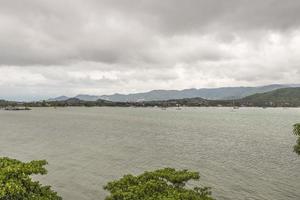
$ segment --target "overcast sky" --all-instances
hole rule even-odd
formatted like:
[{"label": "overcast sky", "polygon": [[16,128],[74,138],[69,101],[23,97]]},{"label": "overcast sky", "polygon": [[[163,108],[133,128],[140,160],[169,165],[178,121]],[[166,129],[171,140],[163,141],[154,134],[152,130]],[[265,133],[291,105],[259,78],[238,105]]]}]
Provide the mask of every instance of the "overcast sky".
[{"label": "overcast sky", "polygon": [[106,0],[1,0],[0,13],[0,98],[24,100],[39,99],[62,95],[90,94],[99,95],[103,94],[140,92],[155,89],[176,89],[233,86],[252,86],[276,83],[300,83],[300,0],[294,0]]}]

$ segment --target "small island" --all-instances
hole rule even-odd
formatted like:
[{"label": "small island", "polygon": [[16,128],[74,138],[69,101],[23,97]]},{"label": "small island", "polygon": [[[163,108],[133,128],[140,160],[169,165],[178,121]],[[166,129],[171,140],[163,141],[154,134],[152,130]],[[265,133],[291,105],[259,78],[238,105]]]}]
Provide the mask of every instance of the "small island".
[{"label": "small island", "polygon": [[24,106],[26,107],[20,106],[8,106],[3,108],[5,109],[3,110],[10,111],[27,111],[31,110],[31,108]]}]

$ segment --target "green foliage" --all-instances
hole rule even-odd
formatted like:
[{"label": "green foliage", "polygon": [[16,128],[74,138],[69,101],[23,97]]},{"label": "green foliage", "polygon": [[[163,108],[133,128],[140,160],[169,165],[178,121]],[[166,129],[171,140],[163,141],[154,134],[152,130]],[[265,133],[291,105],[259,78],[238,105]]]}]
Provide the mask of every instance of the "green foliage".
[{"label": "green foliage", "polygon": [[295,152],[299,155],[300,155],[300,123],[298,123],[294,125],[293,128],[293,133],[297,136],[299,136],[299,139],[298,137],[297,142],[295,146],[294,147],[294,152]]},{"label": "green foliage", "polygon": [[286,88],[278,89],[273,91],[262,93],[260,93],[248,96],[240,100],[237,101],[242,103],[248,105],[249,103],[254,106],[261,106],[282,107],[296,107],[300,106],[300,87],[296,87],[298,88]]},{"label": "green foliage", "polygon": [[185,187],[186,183],[191,180],[199,180],[200,177],[198,172],[192,172],[185,170],[176,171],[175,169],[170,168],[166,168],[150,172],[146,172],[138,176],[126,175],[122,178],[118,180],[110,182],[103,188],[107,190],[112,194],[106,197],[106,200],[214,200],[211,196],[210,188],[206,187],[202,188],[200,187],[196,187],[193,189],[189,189]]},{"label": "green foliage", "polygon": [[62,198],[57,195],[57,193],[51,190],[50,186],[43,186],[37,181],[33,181],[30,177],[30,175],[39,174],[43,175],[47,173],[47,170],[43,166],[47,164],[46,160],[33,161],[26,163],[13,159],[8,158],[4,157],[0,159],[0,200],[61,200]]},{"label": "green foliage", "polygon": [[294,124],[293,127],[293,133],[298,136],[300,136],[300,123],[296,123],[298,124]]}]

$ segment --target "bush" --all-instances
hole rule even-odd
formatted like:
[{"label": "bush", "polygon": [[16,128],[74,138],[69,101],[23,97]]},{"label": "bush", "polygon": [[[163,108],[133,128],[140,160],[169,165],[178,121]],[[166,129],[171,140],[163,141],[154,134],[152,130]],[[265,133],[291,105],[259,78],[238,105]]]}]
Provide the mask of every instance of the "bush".
[{"label": "bush", "polygon": [[294,152],[298,154],[299,156],[300,154],[300,123],[298,123],[294,125],[293,128],[293,133],[297,136],[299,136],[297,140],[297,142],[295,146],[294,147]]},{"label": "bush", "polygon": [[185,170],[177,171],[171,168],[167,168],[149,172],[145,172],[139,176],[127,175],[120,179],[115,181],[110,182],[103,188],[109,191],[110,195],[106,197],[106,200],[214,200],[211,196],[210,188],[206,187],[196,187],[192,189],[185,188],[186,183],[191,180],[199,180],[200,177],[198,172],[192,172]]},{"label": "bush", "polygon": [[43,175],[47,173],[47,170],[43,166],[47,164],[46,160],[33,161],[26,163],[16,160],[5,157],[0,159],[0,200],[61,200],[62,198],[57,195],[57,193],[51,190],[50,186],[43,186],[37,181],[33,181],[30,177],[30,175],[39,174]]}]

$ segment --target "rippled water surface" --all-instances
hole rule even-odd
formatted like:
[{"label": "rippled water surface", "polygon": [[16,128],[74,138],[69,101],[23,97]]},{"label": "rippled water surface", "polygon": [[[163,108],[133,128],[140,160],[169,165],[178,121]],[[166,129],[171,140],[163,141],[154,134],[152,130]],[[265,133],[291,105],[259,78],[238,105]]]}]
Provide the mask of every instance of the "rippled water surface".
[{"label": "rippled water surface", "polygon": [[52,185],[57,192],[67,200],[103,200],[106,194],[102,187],[106,182],[117,178],[126,173],[140,173],[144,171],[168,166],[180,169],[185,168],[201,172],[201,184],[212,187],[213,196],[219,200],[300,200],[300,157],[291,151],[297,138],[291,134],[292,124],[300,121],[300,109],[284,109],[280,108],[272,109],[244,108],[234,111],[230,108],[184,108],[180,111],[175,109],[160,110],[156,108],[35,108],[31,111],[20,111],[16,112],[0,110],[0,156],[7,156],[26,161],[37,159],[48,159],[49,174],[43,177],[36,177],[44,183]]}]

